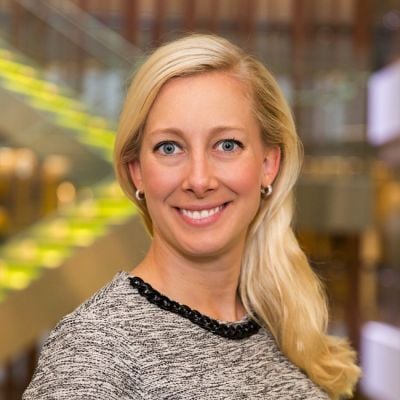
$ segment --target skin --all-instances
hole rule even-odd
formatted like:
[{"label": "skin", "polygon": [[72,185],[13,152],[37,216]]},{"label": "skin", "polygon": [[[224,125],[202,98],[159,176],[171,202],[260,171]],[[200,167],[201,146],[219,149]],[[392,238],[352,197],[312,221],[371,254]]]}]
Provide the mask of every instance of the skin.
[{"label": "skin", "polygon": [[[144,132],[139,158],[130,164],[130,173],[135,186],[145,193],[147,207],[153,222],[154,235],[151,247],[143,261],[132,271],[132,275],[139,276],[165,295],[202,313],[218,320],[233,321],[239,320],[246,314],[237,293],[241,262],[248,227],[255,216],[260,204],[260,188],[272,183],[279,169],[280,153],[278,147],[266,147],[261,140],[260,127],[252,111],[252,102],[247,94],[245,85],[227,72],[214,72],[183,78],[174,78],[165,84],[158,95],[149,113]],[[199,219],[201,210],[213,210],[205,214]]]}]

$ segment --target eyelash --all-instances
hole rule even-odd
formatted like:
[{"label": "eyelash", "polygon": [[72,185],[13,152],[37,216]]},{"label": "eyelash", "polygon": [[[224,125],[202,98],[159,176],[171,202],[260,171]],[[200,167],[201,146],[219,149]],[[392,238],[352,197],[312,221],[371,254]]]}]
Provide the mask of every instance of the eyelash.
[{"label": "eyelash", "polygon": [[[244,148],[244,144],[237,140],[232,138],[233,139],[225,139],[221,140],[216,143],[215,147],[217,147],[224,144],[225,143],[232,143],[236,146],[242,149]],[[171,141],[164,141],[159,143],[154,147],[154,151],[159,153],[163,146],[167,145],[171,145],[175,147],[176,148],[181,149],[181,146],[176,143],[177,142]],[[164,155],[171,155],[175,153],[167,153],[164,151],[160,152]],[[223,151],[226,152],[233,152],[237,149],[236,148],[229,151],[230,150]]]},{"label": "eyelash", "polygon": [[[233,139],[225,139],[218,142],[217,141],[217,146],[221,145],[228,142],[228,143],[232,143],[238,147],[242,149],[244,148],[244,144],[237,140],[232,138]],[[228,152],[232,152],[236,150],[237,149],[234,149],[230,151],[225,151]]]},{"label": "eyelash", "polygon": [[[181,148],[178,144],[172,141],[164,141],[159,143],[154,147],[154,151],[159,153],[163,146],[167,145],[171,145],[175,147],[176,148]],[[169,155],[174,153],[165,153],[165,150],[164,152],[160,152],[164,155]]]}]

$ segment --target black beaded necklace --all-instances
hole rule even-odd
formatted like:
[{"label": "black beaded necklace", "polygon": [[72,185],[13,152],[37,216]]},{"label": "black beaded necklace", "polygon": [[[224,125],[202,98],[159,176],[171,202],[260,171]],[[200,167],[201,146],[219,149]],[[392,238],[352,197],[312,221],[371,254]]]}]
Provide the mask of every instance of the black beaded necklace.
[{"label": "black beaded necklace", "polygon": [[161,294],[150,285],[138,277],[129,277],[130,285],[137,289],[139,294],[147,299],[151,303],[156,305],[160,308],[177,314],[189,320],[195,324],[217,335],[230,339],[237,340],[249,337],[258,332],[260,327],[255,321],[250,319],[244,323],[225,324],[201,314],[199,311],[191,309],[190,307],[178,303]]}]

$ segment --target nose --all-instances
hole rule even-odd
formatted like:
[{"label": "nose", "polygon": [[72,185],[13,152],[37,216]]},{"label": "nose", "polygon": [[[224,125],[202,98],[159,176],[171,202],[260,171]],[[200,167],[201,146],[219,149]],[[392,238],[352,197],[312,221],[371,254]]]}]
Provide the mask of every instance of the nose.
[{"label": "nose", "polygon": [[194,193],[198,197],[203,197],[218,187],[218,180],[215,175],[215,167],[210,159],[209,160],[206,154],[193,154],[188,161],[187,168],[184,179],[182,183],[182,189]]}]

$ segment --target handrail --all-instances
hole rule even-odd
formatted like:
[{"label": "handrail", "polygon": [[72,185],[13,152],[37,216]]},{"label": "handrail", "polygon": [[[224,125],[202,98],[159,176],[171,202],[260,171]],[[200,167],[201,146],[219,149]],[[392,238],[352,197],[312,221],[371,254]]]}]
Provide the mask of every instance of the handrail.
[{"label": "handrail", "polygon": [[142,55],[142,51],[137,47],[132,44],[73,3],[68,1],[63,1],[61,6],[57,6],[49,0],[15,0],[18,4],[43,21],[53,29],[90,54],[107,67],[117,67],[130,70],[134,60]]}]

